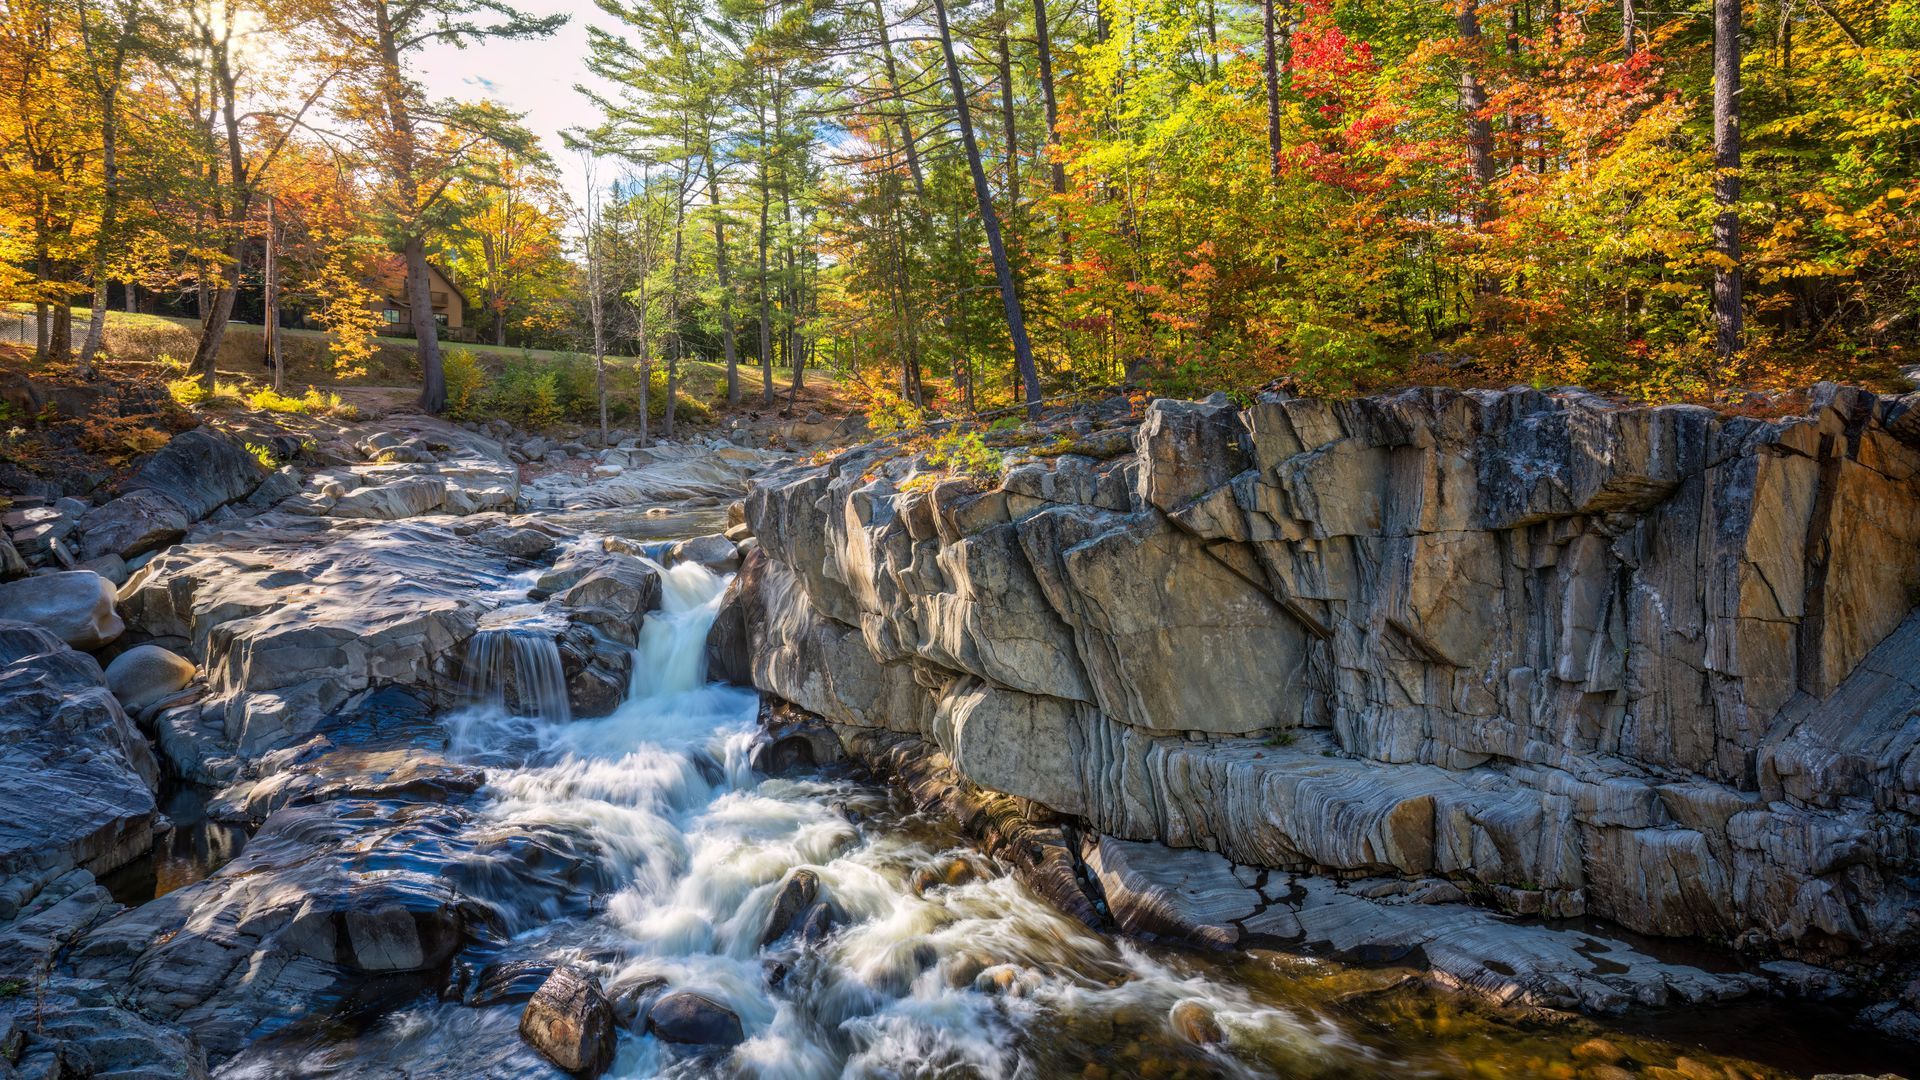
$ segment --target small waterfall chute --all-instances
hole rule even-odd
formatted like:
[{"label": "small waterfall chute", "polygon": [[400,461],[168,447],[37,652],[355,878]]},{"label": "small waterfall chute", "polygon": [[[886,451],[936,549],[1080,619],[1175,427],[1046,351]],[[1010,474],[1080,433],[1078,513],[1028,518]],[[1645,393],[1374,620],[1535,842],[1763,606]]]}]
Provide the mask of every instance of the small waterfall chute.
[{"label": "small waterfall chute", "polygon": [[688,692],[706,686],[707,637],[722,600],[728,579],[696,563],[684,562],[660,570],[663,588],[660,608],[645,615],[635,652],[629,690],[629,702]]},{"label": "small waterfall chute", "polygon": [[572,719],[566,681],[558,647],[551,633],[541,626],[511,626],[481,627],[469,641],[465,671],[465,695],[467,703],[557,724]]}]

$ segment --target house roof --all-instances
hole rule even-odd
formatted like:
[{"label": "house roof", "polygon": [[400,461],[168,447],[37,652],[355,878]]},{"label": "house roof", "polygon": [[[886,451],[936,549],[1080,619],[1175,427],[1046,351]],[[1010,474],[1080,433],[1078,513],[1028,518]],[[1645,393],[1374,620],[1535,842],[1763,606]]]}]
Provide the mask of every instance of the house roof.
[{"label": "house roof", "polygon": [[[404,297],[405,270],[403,260],[399,254],[389,252],[374,265],[374,275],[377,281],[398,280],[401,296],[395,299]],[[453,294],[459,297],[463,308],[469,308],[473,306],[467,294],[460,288],[446,268],[436,260],[428,260],[427,265],[441,280]]]}]

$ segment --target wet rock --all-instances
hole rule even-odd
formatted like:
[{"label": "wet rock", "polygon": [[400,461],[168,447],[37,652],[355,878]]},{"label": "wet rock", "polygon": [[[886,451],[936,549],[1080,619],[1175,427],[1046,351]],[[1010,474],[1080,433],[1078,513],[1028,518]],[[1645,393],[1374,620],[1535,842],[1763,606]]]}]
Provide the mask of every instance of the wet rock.
[{"label": "wet rock", "polygon": [[466,996],[466,1003],[475,1007],[527,1002],[547,983],[556,970],[553,964],[537,961],[520,960],[488,965],[478,975],[471,993]]},{"label": "wet rock", "polygon": [[473,541],[491,550],[522,559],[534,559],[551,550],[555,545],[554,538],[540,529],[502,525],[487,529],[473,536]]},{"label": "wet rock", "polygon": [[749,765],[756,770],[771,775],[784,775],[800,770],[832,765],[844,760],[845,755],[837,735],[817,718],[769,698],[764,700],[760,715],[761,731],[749,754]]},{"label": "wet rock", "polygon": [[456,802],[478,791],[486,780],[483,769],[451,762],[436,751],[420,748],[373,749],[337,748],[326,738],[317,738],[311,745],[266,756],[256,768],[266,775],[224,791],[209,811],[211,817],[260,823],[279,809],[344,798],[397,799],[441,803]]},{"label": "wet rock", "polygon": [[816,902],[807,912],[800,924],[796,939],[802,946],[814,946],[827,939],[831,934],[838,921],[832,907],[824,902]]},{"label": "wet rock", "polygon": [[777,890],[760,941],[763,947],[786,935],[796,924],[798,919],[814,902],[818,885],[818,876],[813,870],[798,867],[788,874]]},{"label": "wet rock", "polygon": [[671,550],[670,557],[673,562],[693,562],[719,574],[731,573],[739,567],[739,556],[734,542],[723,534],[715,533],[680,541]]},{"label": "wet rock", "polygon": [[196,671],[192,662],[170,651],[155,645],[147,644],[134,647],[114,658],[104,671],[107,684],[124,709],[135,714],[159,701],[175,694],[191,682]]},{"label": "wet rock", "polygon": [[611,1066],[616,1046],[613,1008],[592,975],[570,966],[555,969],[528,1002],[521,1016],[519,1028],[524,1039],[560,1068],[580,1077],[597,1077]]},{"label": "wet rock", "polygon": [[1168,1021],[1175,1034],[1185,1041],[1197,1046],[1211,1046],[1225,1042],[1225,1035],[1210,1009],[1203,1003],[1192,1000],[1183,1000],[1175,1004],[1169,1012]]},{"label": "wet rock", "polygon": [[113,586],[98,574],[82,570],[38,575],[0,584],[0,619],[36,624],[47,629],[69,645],[82,650],[94,650],[119,638],[126,626],[116,612]]},{"label": "wet rock", "polygon": [[107,1080],[210,1080],[207,1056],[187,1029],[155,1022],[124,1006],[109,985],[57,976],[37,985],[35,992],[0,999],[0,1076],[64,1078],[97,1077]]},{"label": "wet rock", "polygon": [[151,848],[159,770],[150,750],[110,692],[95,660],[72,650],[43,627],[0,621],[0,928],[28,908],[50,883],[78,870],[106,873]]},{"label": "wet rock", "polygon": [[230,1056],[265,1029],[332,1010],[353,991],[380,979],[431,985],[452,956],[468,943],[503,939],[604,886],[592,854],[576,839],[548,830],[493,826],[458,806],[342,798],[273,812],[239,856],[210,877],[119,915],[89,932],[70,952],[78,975],[121,983],[129,1000],[148,1016],[189,1027],[212,1055]]},{"label": "wet rock", "polygon": [[439,477],[415,477],[353,490],[340,497],[328,512],[331,516],[345,518],[392,520],[419,516],[438,509],[447,499],[447,484]]},{"label": "wet rock", "polygon": [[165,552],[138,570],[123,589],[120,611],[140,635],[197,661],[208,681],[205,709],[220,721],[221,756],[253,757],[303,739],[323,719],[364,691],[390,685],[406,686],[443,705],[456,701],[465,643],[512,571],[508,559],[422,522],[343,523],[277,516],[245,530]]},{"label": "wet rock", "polygon": [[1506,921],[1492,913],[1457,903],[1431,903],[1422,887],[1390,879],[1342,883],[1235,867],[1220,855],[1102,837],[1088,847],[1087,860],[1119,923],[1129,929],[1222,947],[1269,938],[1285,939],[1362,962],[1423,961],[1440,984],[1503,1004],[1616,1013],[1635,1006],[1731,1000],[1767,990],[1766,979],[1742,972],[1717,972],[1656,959],[1613,937]]},{"label": "wet rock", "polygon": [[645,614],[659,605],[662,589],[658,573],[649,563],[630,556],[607,553],[599,556],[594,566],[553,600],[555,605],[575,622],[592,627],[610,640],[630,648],[637,644],[640,626]]},{"label": "wet rock", "polygon": [[707,996],[691,991],[676,991],[663,996],[654,1003],[647,1015],[647,1031],[661,1040],[672,1043],[729,1047],[737,1045],[746,1039],[739,1017],[731,1009]]}]

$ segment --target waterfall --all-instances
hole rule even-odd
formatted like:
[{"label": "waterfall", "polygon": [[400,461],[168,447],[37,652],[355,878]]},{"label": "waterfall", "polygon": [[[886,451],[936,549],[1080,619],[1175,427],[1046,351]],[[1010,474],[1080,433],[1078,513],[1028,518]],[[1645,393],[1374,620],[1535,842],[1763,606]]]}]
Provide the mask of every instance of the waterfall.
[{"label": "waterfall", "polygon": [[661,571],[663,594],[660,609],[646,616],[639,635],[629,686],[629,701],[639,701],[693,690],[706,684],[706,640],[721,603],[728,580],[695,563],[682,562]]},{"label": "waterfall", "polygon": [[465,669],[465,696],[469,703],[507,711],[510,685],[519,714],[550,722],[567,722],[571,717],[565,678],[558,647],[548,632],[522,627],[481,628],[470,640]]}]

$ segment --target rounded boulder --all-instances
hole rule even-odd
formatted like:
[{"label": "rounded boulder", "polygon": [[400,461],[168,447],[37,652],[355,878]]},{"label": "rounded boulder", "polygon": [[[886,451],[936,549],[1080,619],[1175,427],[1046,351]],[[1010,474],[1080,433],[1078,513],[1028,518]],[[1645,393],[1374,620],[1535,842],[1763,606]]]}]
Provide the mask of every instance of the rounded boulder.
[{"label": "rounded boulder", "polygon": [[94,650],[118,638],[126,627],[115,610],[115,592],[111,583],[93,571],[81,570],[29,576],[0,585],[0,618],[42,625],[76,650]]},{"label": "rounded boulder", "polygon": [[192,662],[160,646],[143,644],[130,649],[113,660],[105,670],[108,686],[126,711],[135,713],[184,689],[193,679],[196,669]]},{"label": "rounded boulder", "polygon": [[743,1042],[745,1037],[740,1019],[732,1010],[704,995],[690,991],[677,991],[664,996],[654,1003],[647,1017],[647,1030],[661,1040],[672,1043],[731,1047]]}]

